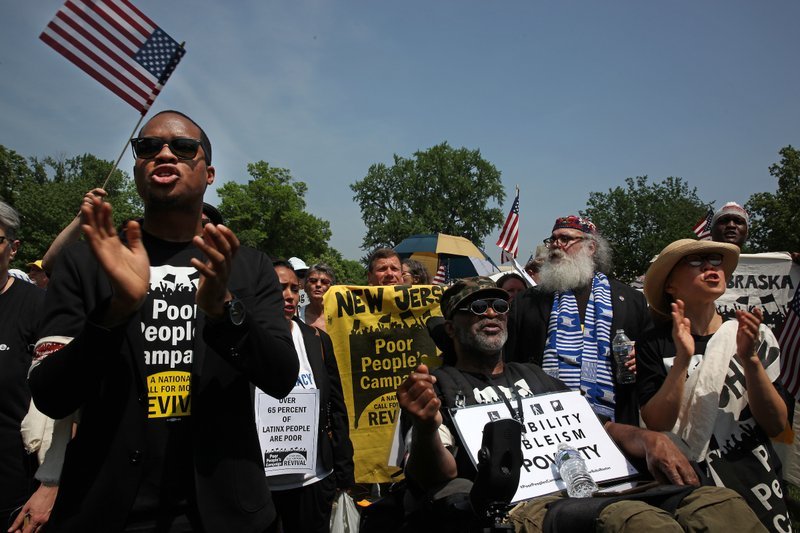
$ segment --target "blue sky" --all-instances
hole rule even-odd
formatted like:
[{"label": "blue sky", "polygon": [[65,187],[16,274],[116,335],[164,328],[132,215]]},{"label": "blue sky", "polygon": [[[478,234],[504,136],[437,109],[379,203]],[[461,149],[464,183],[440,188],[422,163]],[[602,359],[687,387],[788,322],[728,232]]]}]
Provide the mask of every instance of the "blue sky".
[{"label": "blue sky", "polygon": [[[745,202],[753,192],[777,190],[777,182],[767,173],[784,145],[800,146],[799,71],[798,67],[800,3],[790,0],[759,2],[736,0],[644,2],[452,0],[403,2],[286,0],[282,1],[133,0],[138,7],[178,41],[186,41],[187,54],[152,109],[181,109],[202,124],[212,140],[219,184],[229,180],[247,181],[246,164],[260,160],[289,169],[295,178],[308,183],[308,211],[331,222],[334,246],[350,259],[363,256],[359,246],[365,231],[349,185],[365,176],[370,165],[447,141],[454,147],[476,148],[501,171],[508,198],[501,208],[507,213],[515,184],[521,187],[521,252],[523,259],[550,231],[554,218],[584,209],[590,193],[624,185],[624,178],[647,174],[653,182],[669,176],[684,177],[706,203]],[[0,143],[26,156],[93,154],[115,160],[138,118],[137,112],[37,39],[40,32],[62,4],[61,0],[8,1],[0,18]],[[499,229],[487,238],[486,251],[496,259]],[[119,166],[129,172],[133,161],[128,153]],[[212,187],[207,199],[218,202]]]}]

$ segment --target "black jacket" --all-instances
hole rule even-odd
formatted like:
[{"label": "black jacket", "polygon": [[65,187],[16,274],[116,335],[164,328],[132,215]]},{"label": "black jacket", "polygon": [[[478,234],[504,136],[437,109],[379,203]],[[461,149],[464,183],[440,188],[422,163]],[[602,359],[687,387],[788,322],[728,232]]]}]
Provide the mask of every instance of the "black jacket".
[{"label": "black jacket", "polygon": [[[100,316],[111,295],[110,282],[85,243],[79,243],[64,251],[56,266],[46,298],[43,337],[62,335],[75,340],[45,358],[31,373],[29,380],[35,404],[48,416],[61,418],[80,408],[82,412],[78,433],[68,446],[57,499],[48,531],[117,531],[122,528],[134,502],[142,476],[146,449],[148,395],[145,380],[142,331],[138,312],[125,324],[110,330],[95,325],[92,318]],[[283,312],[282,295],[269,257],[250,248],[241,247],[235,257],[228,289],[246,305],[246,319],[242,326],[208,323],[200,310],[194,320],[194,354],[191,369],[192,374],[190,443],[195,489],[200,516],[207,531],[263,532],[274,519],[275,511],[265,478],[250,392],[250,381],[273,396],[283,397],[291,390],[298,373],[298,361]],[[152,264],[156,238],[143,236]]]},{"label": "black jacket", "polygon": [[[509,330],[509,339],[506,345],[505,357],[507,361],[531,362],[541,366],[547,339],[547,330],[554,297],[553,293],[546,293],[537,287],[533,287],[518,295],[513,302],[508,326]],[[646,299],[641,292],[619,281],[609,278],[611,288],[612,308],[613,315],[611,331],[612,339],[617,329],[624,329],[628,337],[634,341],[639,340],[644,332],[652,327],[652,321],[648,311]],[[616,385],[616,404],[615,421],[638,426],[638,406],[634,385]],[[612,359],[612,369],[616,366]]]}]

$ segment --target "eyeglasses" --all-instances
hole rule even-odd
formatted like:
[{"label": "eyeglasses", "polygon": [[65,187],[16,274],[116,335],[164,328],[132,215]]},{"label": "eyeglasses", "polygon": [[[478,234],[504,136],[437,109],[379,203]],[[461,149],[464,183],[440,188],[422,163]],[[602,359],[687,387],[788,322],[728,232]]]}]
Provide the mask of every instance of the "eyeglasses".
[{"label": "eyeglasses", "polygon": [[135,158],[148,159],[154,158],[162,149],[164,145],[168,145],[171,152],[179,159],[190,160],[195,157],[201,144],[200,140],[180,137],[168,140],[157,137],[141,137],[131,139],[131,145]]},{"label": "eyeglasses", "polygon": [[688,264],[693,267],[698,267],[702,266],[706,262],[713,266],[719,266],[723,262],[723,258],[721,254],[717,253],[711,253],[713,254],[699,255],[689,255],[684,257],[683,260]]},{"label": "eyeglasses", "polygon": [[571,246],[575,242],[587,239],[581,235],[576,237],[564,235],[558,235],[560,236],[547,238],[543,240],[544,245],[549,249],[559,246],[565,249]]},{"label": "eyeglasses", "polygon": [[466,307],[458,308],[457,311],[468,311],[479,316],[485,315],[490,306],[496,314],[503,315],[507,313],[510,307],[508,301],[501,299],[488,300],[480,299],[472,302]]},{"label": "eyeglasses", "polygon": [[318,283],[324,286],[328,286],[331,285],[331,281],[329,279],[323,278],[310,277],[305,281],[309,284],[313,285]]}]

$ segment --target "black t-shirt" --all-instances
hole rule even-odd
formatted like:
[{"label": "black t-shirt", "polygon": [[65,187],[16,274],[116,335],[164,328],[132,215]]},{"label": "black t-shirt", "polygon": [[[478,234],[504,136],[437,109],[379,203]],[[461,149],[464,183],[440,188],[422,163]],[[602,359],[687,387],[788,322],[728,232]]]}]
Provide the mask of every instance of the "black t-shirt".
[{"label": "black t-shirt", "polygon": [[45,292],[33,285],[15,278],[6,291],[0,295],[0,511],[23,504],[28,495],[32,479],[31,462],[25,453],[20,432],[20,425],[28,410],[30,402],[30,393],[27,383],[27,373],[31,363],[31,346],[36,340]]},{"label": "black t-shirt", "polygon": [[[666,365],[671,366],[676,353],[676,349],[672,336],[672,323],[670,322],[658,326],[643,336],[636,345],[637,380],[636,385],[639,405],[644,406],[658,391],[667,377],[668,369]],[[701,336],[693,334],[696,354],[704,354],[708,343],[712,335]],[[694,356],[690,364],[690,372],[698,365],[702,358]]]},{"label": "black t-shirt", "polygon": [[141,355],[144,361],[148,400],[147,407],[147,450],[144,456],[144,474],[133,509],[134,516],[148,515],[157,510],[161,513],[174,514],[183,513],[194,492],[194,477],[191,440],[191,373],[194,354],[195,322],[197,314],[195,298],[199,273],[190,263],[191,259],[203,256],[191,242],[173,244],[144,233],[144,241],[150,260],[150,289],[146,300],[139,312],[144,351]]},{"label": "black t-shirt", "polygon": [[[480,404],[496,403],[499,409],[507,411],[510,405],[513,410],[518,410],[517,400],[535,395],[570,390],[564,383],[548,375],[539,367],[530,363],[507,363],[502,373],[490,376],[483,374],[459,371],[464,381],[456,388],[464,394],[465,406]],[[448,398],[442,387],[441,368],[433,371],[438,380],[434,387],[442,402],[442,411],[444,423],[452,434],[456,447],[454,451],[459,477],[474,479],[477,471],[467,453],[461,451],[462,447],[448,410],[455,405],[455,398]],[[509,403],[503,400],[503,395]],[[537,382],[530,382],[533,378]],[[523,371],[523,366],[528,368]]]}]

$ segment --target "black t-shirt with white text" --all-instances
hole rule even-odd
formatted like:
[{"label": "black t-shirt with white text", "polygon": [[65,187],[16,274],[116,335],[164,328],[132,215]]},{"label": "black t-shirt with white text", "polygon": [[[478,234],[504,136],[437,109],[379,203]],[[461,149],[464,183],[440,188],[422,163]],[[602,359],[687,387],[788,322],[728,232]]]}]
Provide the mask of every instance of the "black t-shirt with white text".
[{"label": "black t-shirt with white text", "polygon": [[141,355],[144,363],[147,392],[147,450],[144,460],[144,474],[133,509],[134,515],[149,515],[157,510],[159,514],[182,514],[188,501],[193,498],[194,476],[190,439],[191,423],[191,383],[197,310],[195,300],[199,273],[190,263],[191,259],[203,256],[191,242],[181,243],[166,242],[146,234],[144,240],[150,260],[150,288],[145,302],[139,312],[143,351]]}]

